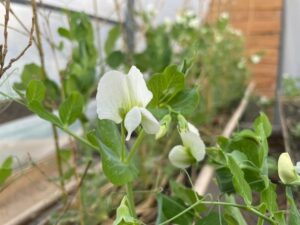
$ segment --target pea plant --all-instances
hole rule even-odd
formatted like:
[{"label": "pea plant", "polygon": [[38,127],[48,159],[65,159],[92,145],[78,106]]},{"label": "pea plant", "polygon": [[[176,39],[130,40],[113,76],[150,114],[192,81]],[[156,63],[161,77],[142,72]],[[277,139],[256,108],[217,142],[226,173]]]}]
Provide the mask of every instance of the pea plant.
[{"label": "pea plant", "polygon": [[[281,181],[286,187],[286,194],[290,209],[286,219],[286,211],[279,209],[276,199],[276,185],[269,179],[268,168],[268,144],[267,139],[271,134],[272,128],[265,114],[261,114],[254,122],[253,128],[235,132],[231,138],[219,137],[216,147],[206,147],[196,127],[186,120],[181,112],[195,106],[198,102],[193,93],[193,89],[185,88],[185,75],[177,66],[173,65],[166,68],[163,73],[152,76],[147,83],[139,69],[133,65],[127,74],[117,71],[110,71],[104,74],[99,81],[96,98],[98,118],[96,128],[83,136],[79,136],[71,131],[69,126],[79,119],[83,111],[83,101],[73,101],[81,97],[79,93],[73,94],[59,105],[57,115],[50,111],[45,104],[46,88],[42,81],[33,79],[28,84],[24,94],[20,95],[22,102],[33,112],[43,119],[50,122],[100,154],[104,174],[111,183],[117,186],[122,186],[126,191],[116,213],[114,224],[144,224],[136,215],[134,185],[139,179],[139,148],[145,135],[156,135],[156,139],[163,138],[171,123],[175,121],[182,144],[171,147],[168,158],[173,166],[186,172],[191,184],[187,187],[174,181],[170,182],[171,195],[157,193],[157,224],[247,224],[240,210],[246,211],[257,216],[257,224],[299,224],[300,217],[292,193],[292,187],[299,184],[300,180],[298,164],[295,168],[286,152],[281,155],[278,162],[278,170]],[[186,169],[202,161],[205,155],[216,170],[217,183],[222,195],[222,200],[211,200],[206,196],[199,196],[193,189],[193,185]],[[212,206],[220,207],[218,211],[212,210],[207,214],[207,209]],[[253,200],[254,192],[259,194],[259,202]],[[241,203],[236,203],[234,196],[241,196]],[[127,144],[130,139],[134,139],[134,144]]]},{"label": "pea plant", "polygon": [[[227,17],[222,17],[213,25],[204,25],[199,28],[199,22],[194,15],[187,13],[178,18],[174,24],[167,23],[157,26],[151,25],[151,15],[142,13],[141,17],[147,28],[145,33],[147,45],[145,51],[128,55],[117,48],[116,43],[121,33],[122,28],[119,24],[110,31],[105,46],[107,64],[115,69],[102,74],[100,80],[96,83],[97,65],[97,57],[92,26],[86,15],[79,13],[69,13],[69,28],[58,28],[58,34],[72,44],[72,52],[68,62],[60,72],[60,85],[50,79],[44,66],[44,59],[41,53],[41,63],[25,65],[21,75],[21,81],[13,85],[18,97],[13,99],[26,107],[42,119],[51,123],[56,143],[58,129],[73,137],[81,144],[83,151],[98,155],[101,162],[101,171],[94,174],[95,183],[91,184],[85,180],[81,180],[84,184],[79,189],[86,192],[78,197],[79,203],[84,198],[94,198],[98,193],[102,201],[109,197],[101,194],[95,184],[101,183],[103,179],[119,189],[118,207],[110,216],[114,225],[138,225],[146,223],[137,211],[140,190],[138,184],[144,182],[143,176],[150,171],[144,171],[145,164],[152,164],[150,168],[164,167],[183,172],[185,178],[183,182],[176,180],[167,169],[161,170],[166,174],[168,186],[161,190],[145,190],[156,196],[155,219],[150,222],[160,225],[168,224],[193,225],[215,224],[226,225],[247,225],[247,215],[254,216],[256,224],[289,225],[296,225],[300,223],[300,217],[292,191],[300,184],[299,163],[294,165],[289,155],[285,152],[279,157],[278,168],[279,182],[270,179],[268,156],[269,151],[268,140],[272,132],[272,127],[266,115],[262,113],[253,123],[253,127],[235,132],[230,138],[218,137],[216,145],[209,146],[205,143],[198,129],[201,121],[215,113],[209,106],[217,96],[221,99],[218,107],[229,99],[233,99],[245,82],[248,72],[243,54],[243,40],[239,33],[229,26]],[[201,197],[195,190],[191,173],[199,170],[205,161],[214,167],[217,186],[221,194],[209,193]],[[68,161],[70,156],[56,144],[59,172],[59,179],[64,193],[64,182],[74,175],[78,177],[74,168],[65,172],[61,161]],[[85,113],[86,106],[95,91],[96,96],[97,112],[98,118],[90,124]],[[0,167],[0,186],[10,176],[13,159],[9,157]],[[93,215],[80,211],[75,214],[83,214],[76,222],[89,225],[98,224],[100,215]],[[286,188],[287,207],[283,209],[278,203],[276,190],[279,185]],[[167,164],[159,165],[160,161],[148,160],[154,150],[166,159]],[[81,122],[83,134],[79,135],[70,128],[77,121]],[[40,52],[44,51],[39,40],[39,27],[35,24],[37,46]],[[224,101],[221,93],[229,89],[233,95]],[[53,51],[63,51],[63,44],[52,45]],[[149,79],[145,79],[144,73],[149,73]],[[175,51],[174,43],[179,46],[179,50]],[[98,200],[96,207],[100,207],[102,202]],[[156,180],[150,172],[150,180]],[[87,192],[96,192],[89,196]],[[65,201],[69,195],[65,194]]]}]

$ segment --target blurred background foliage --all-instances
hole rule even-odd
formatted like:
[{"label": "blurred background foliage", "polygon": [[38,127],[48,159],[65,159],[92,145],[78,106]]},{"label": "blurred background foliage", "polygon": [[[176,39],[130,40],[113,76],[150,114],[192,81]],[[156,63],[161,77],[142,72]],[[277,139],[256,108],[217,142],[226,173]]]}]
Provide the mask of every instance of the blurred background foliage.
[{"label": "blurred background foliage", "polygon": [[243,36],[239,31],[230,26],[229,16],[225,14],[220,16],[218,20],[210,24],[201,24],[195,14],[190,11],[185,11],[173,22],[166,20],[163,24],[155,25],[151,22],[154,16],[152,12],[145,11],[136,15],[138,23],[138,33],[136,41],[145,40],[145,45],[142,51],[136,51],[129,53],[120,48],[119,42],[122,38],[120,26],[112,27],[105,45],[106,55],[107,53],[106,61],[110,68],[127,70],[131,64],[134,64],[144,72],[150,76],[161,71],[170,64],[182,65],[182,71],[186,74],[189,86],[195,86],[198,90],[201,97],[200,104],[193,116],[193,121],[198,124],[209,123],[216,115],[216,113],[225,108],[237,100],[241,98],[246,86],[250,72],[248,66],[251,62],[245,55],[245,49]]}]

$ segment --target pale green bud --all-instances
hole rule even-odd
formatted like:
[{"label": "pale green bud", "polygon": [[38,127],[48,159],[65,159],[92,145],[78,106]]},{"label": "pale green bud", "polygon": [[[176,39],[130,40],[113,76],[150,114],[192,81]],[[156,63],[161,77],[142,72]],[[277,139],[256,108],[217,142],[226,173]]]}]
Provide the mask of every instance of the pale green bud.
[{"label": "pale green bud", "polygon": [[183,116],[180,114],[179,113],[177,117],[178,123],[178,128],[180,133],[186,132],[188,129],[188,123],[184,116]]},{"label": "pale green bud", "polygon": [[141,225],[141,223],[131,215],[128,205],[128,201],[127,196],[124,196],[120,205],[117,209],[116,218],[113,224],[114,225],[122,225],[126,224],[131,225]]},{"label": "pale green bud", "polygon": [[193,158],[193,157],[189,152],[188,148],[180,145],[176,145],[178,146],[173,147],[170,152],[168,157],[170,161],[175,167],[183,169],[188,167],[197,161]]},{"label": "pale green bud", "polygon": [[279,158],[278,161],[278,174],[280,178],[281,181],[285,184],[291,184],[296,182],[297,180],[298,182],[299,177],[296,172],[295,168],[290,157],[288,153],[282,153]]},{"label": "pale green bud", "polygon": [[158,139],[164,136],[165,136],[169,129],[172,119],[171,115],[169,114],[168,114],[163,117],[163,118],[160,122],[160,128],[158,132],[157,134],[156,132],[156,137],[154,138]]}]

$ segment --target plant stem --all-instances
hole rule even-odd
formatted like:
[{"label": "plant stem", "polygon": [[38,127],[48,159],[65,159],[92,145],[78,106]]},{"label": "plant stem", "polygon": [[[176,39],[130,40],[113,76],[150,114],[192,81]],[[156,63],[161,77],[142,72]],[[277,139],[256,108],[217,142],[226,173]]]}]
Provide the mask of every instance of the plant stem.
[{"label": "plant stem", "polygon": [[121,141],[122,145],[121,154],[121,158],[122,162],[124,162],[126,154],[125,143],[125,129],[123,121],[121,124]]},{"label": "plant stem", "polygon": [[138,149],[138,148],[140,145],[144,137],[144,130],[142,130],[139,134],[135,142],[130,151],[126,160],[126,163],[129,163],[131,161]]},{"label": "plant stem", "polygon": [[93,149],[98,151],[99,150],[97,146],[94,145],[88,141],[78,135],[67,128],[65,127],[60,127],[63,131],[69,134],[81,142],[85,144]]},{"label": "plant stem", "polygon": [[196,200],[199,201],[199,199],[198,195],[195,190],[192,180],[187,170],[185,169],[183,169],[183,170],[188,178],[189,181],[192,189],[194,193]]},{"label": "plant stem", "polygon": [[195,207],[200,204],[213,205],[217,205],[230,206],[240,208],[250,212],[271,223],[271,224],[275,225],[277,224],[275,221],[261,213],[257,210],[249,206],[239,204],[235,204],[226,202],[206,201],[201,201],[202,200],[195,202],[195,203],[181,212],[175,216],[159,224],[160,225],[162,225],[167,224],[181,216],[189,211]]},{"label": "plant stem", "polygon": [[66,196],[67,196],[65,188],[64,180],[63,175],[64,175],[63,173],[62,162],[60,154],[60,150],[58,140],[58,134],[57,129],[54,124],[53,126],[52,124],[52,130],[55,144],[56,158],[58,170],[59,176],[59,178],[61,190],[63,194],[63,200],[66,200]]},{"label": "plant stem", "polygon": [[128,200],[129,208],[130,211],[133,217],[136,218],[135,206],[134,201],[133,187],[132,183],[127,183],[126,186],[126,192]]}]

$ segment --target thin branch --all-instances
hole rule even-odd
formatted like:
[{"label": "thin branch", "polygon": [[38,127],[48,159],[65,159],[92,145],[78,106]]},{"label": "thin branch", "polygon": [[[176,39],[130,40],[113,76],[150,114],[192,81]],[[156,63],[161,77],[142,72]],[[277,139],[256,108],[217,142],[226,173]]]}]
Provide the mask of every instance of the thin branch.
[{"label": "thin branch", "polygon": [[[7,66],[6,66],[2,68],[0,73],[0,77],[11,67],[13,63],[19,60],[31,46],[32,44],[33,38],[34,26],[34,22],[35,20],[33,16],[32,21],[32,25],[30,33],[29,40],[27,45],[20,53],[17,57],[10,59],[10,61]],[[4,63],[4,60],[3,61]]]},{"label": "thin branch", "polygon": [[[92,163],[92,161],[90,160],[87,165],[84,171],[80,181],[78,185],[77,186],[74,196],[75,196],[77,195],[80,190],[81,187],[90,167]],[[71,206],[74,199],[74,197],[65,205],[65,206],[62,210],[61,215],[60,215],[55,223],[55,225],[58,225],[63,216],[67,211],[70,207]]]},{"label": "thin branch", "polygon": [[46,78],[45,66],[44,55],[42,44],[41,35],[39,27],[38,17],[37,13],[37,9],[36,0],[31,0],[31,2],[33,13],[35,19],[34,23],[35,27],[36,38],[37,42],[37,47],[41,63],[43,78]]},{"label": "thin branch", "polygon": [[[4,34],[3,32],[4,40],[4,44],[0,46],[0,52],[1,56],[0,60],[0,71],[2,71],[3,66],[4,68],[4,63],[7,52],[8,38],[8,28],[9,14],[10,4],[10,0],[6,0],[5,7],[4,24]],[[3,73],[0,73],[0,78],[2,74]]]},{"label": "thin branch", "polygon": [[6,65],[5,66],[5,61],[8,50],[8,28],[9,28],[8,24],[9,20],[9,16],[11,12],[10,3],[11,1],[9,0],[5,0],[5,6],[3,0],[2,3],[3,4],[5,8],[4,23],[4,31],[3,35],[4,39],[4,43],[0,45],[0,79],[8,69],[12,66],[14,62],[18,61],[25,53],[30,47],[32,44],[34,28],[34,24],[35,18],[33,15],[32,21],[32,25],[31,30],[29,35],[29,39],[28,43],[22,51],[15,57],[10,59],[8,64]]}]

